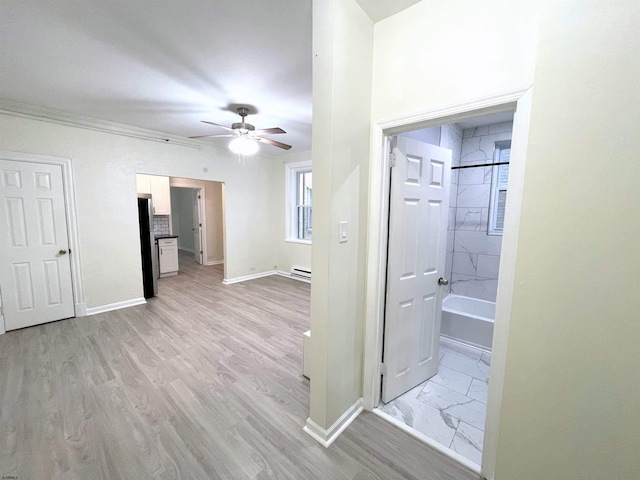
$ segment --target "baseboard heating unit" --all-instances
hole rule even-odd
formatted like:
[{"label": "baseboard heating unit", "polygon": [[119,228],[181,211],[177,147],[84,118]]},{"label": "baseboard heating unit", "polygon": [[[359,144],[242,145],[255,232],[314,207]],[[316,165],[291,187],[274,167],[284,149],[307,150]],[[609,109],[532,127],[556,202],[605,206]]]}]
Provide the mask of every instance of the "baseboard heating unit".
[{"label": "baseboard heating unit", "polygon": [[302,267],[292,266],[290,270],[290,275],[306,279],[311,280],[311,270]]}]

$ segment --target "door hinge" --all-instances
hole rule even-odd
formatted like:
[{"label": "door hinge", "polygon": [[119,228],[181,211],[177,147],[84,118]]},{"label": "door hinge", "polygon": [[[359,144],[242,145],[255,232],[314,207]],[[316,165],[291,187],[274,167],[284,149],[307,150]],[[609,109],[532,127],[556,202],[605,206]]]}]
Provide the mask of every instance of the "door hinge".
[{"label": "door hinge", "polygon": [[391,154],[390,152],[389,163],[390,168],[392,168],[396,166],[396,155],[393,151]]},{"label": "door hinge", "polygon": [[380,366],[380,374],[383,376],[387,375],[387,368],[385,364],[383,363],[381,363]]},{"label": "door hinge", "polygon": [[200,254],[203,254],[203,251],[201,249]]},{"label": "door hinge", "polygon": [[198,226],[201,227],[202,227],[202,223],[199,223]]},{"label": "door hinge", "polygon": [[201,199],[201,196],[199,195],[196,197],[199,199]]}]

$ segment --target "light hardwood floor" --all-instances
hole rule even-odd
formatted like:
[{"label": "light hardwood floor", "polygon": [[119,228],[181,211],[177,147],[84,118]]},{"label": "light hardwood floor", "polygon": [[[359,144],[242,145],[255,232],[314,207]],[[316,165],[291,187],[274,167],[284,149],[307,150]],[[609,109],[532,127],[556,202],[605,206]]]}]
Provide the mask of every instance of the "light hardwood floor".
[{"label": "light hardwood floor", "polygon": [[20,480],[167,479],[410,479],[469,480],[478,478],[451,460],[426,447],[372,414],[363,413],[329,449],[323,448],[301,430],[308,415],[309,382],[301,376],[301,333],[309,328],[309,284],[274,276],[228,286],[221,285],[222,266],[202,267],[182,254],[180,275],[159,280],[159,295],[144,305],[87,317],[61,321],[0,335],[0,476],[17,476]]}]

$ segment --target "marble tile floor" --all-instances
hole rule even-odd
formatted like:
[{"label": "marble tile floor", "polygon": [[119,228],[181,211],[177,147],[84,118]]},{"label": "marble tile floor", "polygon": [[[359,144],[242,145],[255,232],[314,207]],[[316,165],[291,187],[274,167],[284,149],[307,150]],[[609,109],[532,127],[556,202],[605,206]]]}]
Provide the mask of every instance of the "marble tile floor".
[{"label": "marble tile floor", "polygon": [[481,464],[491,354],[482,350],[440,337],[440,356],[438,374],[392,401],[378,406],[380,410],[479,465]]}]

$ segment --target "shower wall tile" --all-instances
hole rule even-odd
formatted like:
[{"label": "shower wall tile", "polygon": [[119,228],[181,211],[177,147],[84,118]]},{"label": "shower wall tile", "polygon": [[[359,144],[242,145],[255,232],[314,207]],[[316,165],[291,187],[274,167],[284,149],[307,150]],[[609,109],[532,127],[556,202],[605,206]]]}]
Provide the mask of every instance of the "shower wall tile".
[{"label": "shower wall tile", "polygon": [[480,231],[472,231],[458,230],[455,232],[454,245],[454,252],[461,252],[476,253],[486,255],[500,255],[501,249],[502,236],[492,235],[487,235],[486,232]]},{"label": "shower wall tile", "polygon": [[489,125],[489,134],[502,133],[508,132],[510,135],[513,129],[513,124],[512,120],[507,122],[497,123]]},{"label": "shower wall tile", "polygon": [[451,184],[450,188],[449,201],[449,207],[457,207],[458,195],[458,190],[459,188],[457,184]]},{"label": "shower wall tile", "polygon": [[[491,301],[495,301],[502,240],[502,236],[487,234],[492,176],[494,166],[458,170],[457,189],[453,245],[453,255],[447,256],[447,261],[451,261],[450,292]],[[489,163],[493,161],[496,141],[511,140],[512,122],[502,122],[463,130],[460,154],[460,165],[468,165]]]},{"label": "shower wall tile", "polygon": [[446,252],[451,254],[454,250],[454,235],[455,235],[453,230],[451,230],[447,232],[447,237]]},{"label": "shower wall tile", "polygon": [[456,216],[454,225],[456,230],[487,231],[488,212],[488,208],[456,208]]},{"label": "shower wall tile", "polygon": [[453,254],[452,273],[459,274],[470,275],[477,276],[477,269],[478,255],[473,253],[454,252]]},{"label": "shower wall tile", "polygon": [[[451,279],[452,277],[452,263],[453,253],[447,253],[446,255],[445,268],[445,278],[447,279]],[[446,293],[450,293],[450,285],[447,285],[445,288]]]},{"label": "shower wall tile", "polygon": [[510,140],[511,138],[511,132],[504,132],[482,136],[475,136],[462,139],[461,162],[462,165],[469,164],[486,163],[492,160],[495,148],[495,142],[499,141]]},{"label": "shower wall tile", "polygon": [[469,168],[467,169],[463,169],[457,170],[459,176],[458,179],[458,185],[468,185],[481,184],[485,183],[484,180],[484,168]]},{"label": "shower wall tile", "polygon": [[456,214],[457,216],[456,208],[449,208],[448,225],[448,231],[455,230],[456,226]]},{"label": "shower wall tile", "polygon": [[495,167],[484,167],[484,179],[483,183],[487,184],[491,184],[492,182],[493,168]]},{"label": "shower wall tile", "polygon": [[477,262],[477,271],[476,275],[479,277],[489,278],[494,279],[498,279],[499,266],[500,262],[500,256],[490,255],[478,255]]},{"label": "shower wall tile", "polygon": [[497,287],[498,279],[489,279],[477,277],[473,275],[467,275],[452,273],[450,285],[451,287],[451,293],[494,302],[496,301]]},{"label": "shower wall tile", "polygon": [[458,185],[458,193],[456,207],[476,207],[480,208],[484,207],[488,207],[490,196],[490,185],[486,184],[481,184],[477,185]]}]

